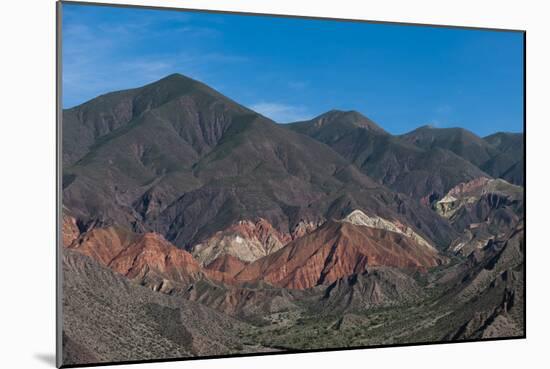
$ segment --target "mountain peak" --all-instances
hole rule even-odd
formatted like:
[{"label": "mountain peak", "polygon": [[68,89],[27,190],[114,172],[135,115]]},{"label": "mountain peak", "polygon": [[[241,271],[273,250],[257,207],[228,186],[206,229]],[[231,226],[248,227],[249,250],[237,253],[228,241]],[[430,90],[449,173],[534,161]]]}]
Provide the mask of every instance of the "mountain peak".
[{"label": "mountain peak", "polygon": [[456,139],[460,138],[477,142],[481,142],[483,140],[478,136],[472,132],[467,129],[460,127],[436,127],[432,125],[427,124],[419,127],[407,133],[400,136],[405,139],[413,137],[417,139],[420,138],[433,140],[436,139]]},{"label": "mountain peak", "polygon": [[320,127],[329,125],[349,126],[367,129],[368,130],[381,133],[387,133],[383,129],[367,117],[357,111],[353,110],[346,111],[342,110],[333,109],[314,118],[312,121],[316,127]]},{"label": "mountain peak", "polygon": [[406,134],[410,134],[416,132],[427,132],[427,131],[444,133],[445,132],[449,132],[449,133],[453,132],[457,133],[460,132],[464,132],[471,133],[470,131],[464,128],[460,127],[439,127],[433,124],[425,124],[421,126],[417,128],[416,128],[408,133]]},{"label": "mountain peak", "polygon": [[353,115],[358,116],[362,116],[360,113],[354,110],[344,110],[336,109],[332,109],[320,115],[321,116],[340,115],[346,115],[351,116]]},{"label": "mountain peak", "polygon": [[200,85],[204,85],[204,84],[188,76],[178,73],[172,73],[156,81],[149,84],[150,85],[160,84],[167,83],[190,83]]},{"label": "mountain peak", "polygon": [[437,129],[439,128],[432,124],[427,124],[423,125],[415,129],[416,130],[428,130]]},{"label": "mountain peak", "polygon": [[189,77],[179,73],[172,73],[160,79],[141,87],[142,91],[144,89],[154,88],[165,87],[171,90],[180,90],[184,91],[190,88],[204,87],[205,88],[212,89],[202,83]]},{"label": "mountain peak", "polygon": [[172,73],[161,79],[179,79],[183,78],[186,79],[190,79],[189,77],[182,75],[184,74],[178,73]]},{"label": "mountain peak", "polygon": [[414,130],[399,137],[406,142],[415,145],[424,149],[432,149],[436,148],[445,149],[453,152],[457,155],[469,161],[479,167],[496,154],[496,149],[474,133],[464,128],[456,127],[435,128],[426,126],[423,126]]}]

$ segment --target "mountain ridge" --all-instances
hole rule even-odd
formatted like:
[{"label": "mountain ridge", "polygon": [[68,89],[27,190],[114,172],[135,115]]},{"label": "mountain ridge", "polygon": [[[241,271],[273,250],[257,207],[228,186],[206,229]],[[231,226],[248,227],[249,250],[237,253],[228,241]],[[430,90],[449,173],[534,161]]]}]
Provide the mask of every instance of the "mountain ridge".
[{"label": "mountain ridge", "polygon": [[[397,195],[363,173],[329,146],[311,137],[294,132],[236,103],[202,84],[197,93],[194,88],[197,82],[176,75],[136,90],[140,97],[132,102],[142,114],[125,125],[119,120],[115,128],[98,139],[84,158],[64,167],[64,203],[82,223],[94,222],[115,223],[138,232],[156,231],[180,247],[187,248],[239,220],[264,217],[281,232],[291,232],[299,222],[318,222],[322,218],[339,217],[351,207],[380,212],[383,217],[400,219],[422,229],[416,230],[443,247],[452,239],[452,230],[426,208],[405,196]],[[97,121],[96,117],[112,117],[111,110],[94,110],[92,103],[87,124],[77,120],[64,120],[63,126],[105,124],[108,118]],[[356,113],[332,112],[337,116],[343,114],[352,120],[360,116]],[[79,152],[72,154],[69,146],[63,149],[71,157],[78,156]],[[371,125],[372,131],[386,135]],[[178,91],[181,83],[185,92]]]}]

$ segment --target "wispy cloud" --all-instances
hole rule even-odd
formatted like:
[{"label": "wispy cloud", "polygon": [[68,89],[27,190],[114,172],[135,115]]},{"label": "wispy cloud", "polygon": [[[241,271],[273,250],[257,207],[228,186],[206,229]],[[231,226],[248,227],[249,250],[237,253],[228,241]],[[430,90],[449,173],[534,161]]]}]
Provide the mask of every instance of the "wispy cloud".
[{"label": "wispy cloud", "polygon": [[285,104],[273,102],[260,102],[250,106],[251,109],[279,123],[287,123],[304,120],[311,119],[311,115],[305,107],[301,106],[296,106]]},{"label": "wispy cloud", "polygon": [[308,85],[308,82],[304,81],[289,81],[287,84],[289,88],[290,88],[294,90],[301,90],[305,89]]},{"label": "wispy cloud", "polygon": [[447,115],[452,113],[453,111],[453,109],[451,105],[449,104],[443,104],[438,106],[434,109],[435,113],[443,115]]},{"label": "wispy cloud", "polygon": [[[189,18],[177,17],[177,27],[166,27],[157,20],[147,18],[129,19],[117,24],[84,22],[70,14],[64,19],[63,40],[63,93],[64,107],[74,106],[106,92],[139,86],[157,80],[171,73],[178,72],[203,81],[211,80],[211,74],[223,65],[247,62],[247,57],[219,52],[214,49],[204,50],[189,47],[189,43],[193,41],[200,44],[203,40],[220,36],[216,29],[188,24]],[[156,42],[161,42],[170,38],[175,40],[173,47],[159,50],[150,47],[150,52],[138,53],[142,45],[152,45]]]},{"label": "wispy cloud", "polygon": [[442,122],[438,120],[434,119],[427,122],[426,125],[433,128],[444,128],[444,126]]},{"label": "wispy cloud", "polygon": [[434,108],[432,112],[433,118],[428,120],[426,124],[432,127],[437,128],[445,128],[455,126],[454,121],[454,108],[449,104],[445,103],[439,105]]}]

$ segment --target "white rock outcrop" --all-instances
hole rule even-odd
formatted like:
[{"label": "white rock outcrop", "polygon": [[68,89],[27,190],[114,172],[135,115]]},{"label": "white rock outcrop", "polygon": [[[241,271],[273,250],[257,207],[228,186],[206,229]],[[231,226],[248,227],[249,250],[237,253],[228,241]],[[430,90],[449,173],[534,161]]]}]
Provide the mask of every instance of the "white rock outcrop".
[{"label": "white rock outcrop", "polygon": [[403,235],[413,240],[418,244],[433,250],[436,248],[418,234],[411,228],[397,221],[392,221],[376,216],[370,216],[359,210],[354,210],[344,218],[341,221],[350,223],[356,225],[379,229],[387,230],[393,232]]}]

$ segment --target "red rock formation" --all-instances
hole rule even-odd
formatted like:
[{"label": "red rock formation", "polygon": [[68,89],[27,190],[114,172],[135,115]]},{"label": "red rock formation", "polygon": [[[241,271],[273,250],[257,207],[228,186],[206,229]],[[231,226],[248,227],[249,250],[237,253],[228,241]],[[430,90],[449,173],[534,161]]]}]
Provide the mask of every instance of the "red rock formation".
[{"label": "red rock formation", "polygon": [[321,284],[331,283],[338,279],[351,274],[363,272],[367,266],[387,266],[423,270],[441,264],[443,260],[434,249],[427,248],[402,235],[390,231],[345,223],[335,222],[329,222],[316,231],[292,242],[282,249],[247,266],[234,277],[239,281],[264,280],[276,286],[297,289],[306,289]]},{"label": "red rock formation", "polygon": [[106,228],[94,228],[89,231],[84,233],[77,239],[66,247],[73,249],[98,261],[102,264],[108,266],[117,255],[137,240],[138,235],[129,231],[116,227],[108,227]]},{"label": "red rock formation", "polygon": [[[385,230],[356,225],[344,222],[329,222],[315,231],[294,241],[278,251],[248,265],[230,254],[223,254],[203,268],[191,254],[174,246],[160,235],[153,233],[137,234],[117,227],[95,228],[81,235],[67,246],[96,260],[120,274],[161,292],[171,292],[175,286],[183,286],[205,277],[209,279],[227,284],[239,284],[243,282],[265,281],[276,286],[297,289],[304,289],[332,282],[348,275],[363,272],[367,266],[388,266],[421,270],[440,264],[443,259],[438,255],[436,250],[428,248],[403,235]],[[260,223],[249,236],[259,238],[262,234],[272,238],[271,228]],[[248,224],[244,224],[243,230],[250,231]]]},{"label": "red rock formation", "polygon": [[113,270],[130,278],[136,278],[148,273],[154,273],[158,276],[168,280],[186,284],[194,280],[202,275],[201,269],[197,261],[187,252],[177,248],[160,235],[153,233],[146,233],[133,242],[116,256],[109,264]]},{"label": "red rock formation", "polygon": [[216,271],[221,272],[233,277],[237,274],[244,269],[247,264],[235,257],[228,254],[226,254],[219,257],[205,267],[206,270],[211,271]]},{"label": "red rock formation", "polygon": [[226,255],[230,255],[244,262],[251,262],[278,250],[293,239],[289,234],[283,233],[274,228],[267,220],[261,218],[255,222],[248,220],[242,220],[224,230],[217,232],[211,237],[198,244],[193,247],[192,253],[202,265],[208,265],[221,256]]},{"label": "red rock formation", "polygon": [[118,227],[107,227],[103,228],[93,228],[65,246],[81,253],[96,260],[110,269],[152,289],[168,293],[176,287],[183,287],[197,280],[204,278],[231,285],[239,283],[232,277],[244,268],[246,264],[228,255],[222,256],[206,268],[202,268],[197,260],[189,253],[176,247],[159,234],[153,233],[137,234]]},{"label": "red rock formation", "polygon": [[126,276],[131,279],[135,279],[146,284],[161,282],[165,280],[175,283],[186,284],[204,275],[201,268],[196,260],[187,252],[177,248],[160,235],[153,233],[137,234],[115,227],[93,228],[67,247],[93,258],[114,271]]}]

